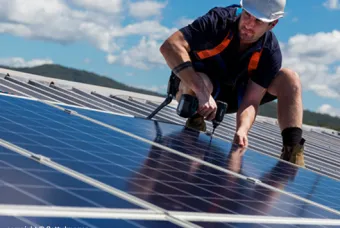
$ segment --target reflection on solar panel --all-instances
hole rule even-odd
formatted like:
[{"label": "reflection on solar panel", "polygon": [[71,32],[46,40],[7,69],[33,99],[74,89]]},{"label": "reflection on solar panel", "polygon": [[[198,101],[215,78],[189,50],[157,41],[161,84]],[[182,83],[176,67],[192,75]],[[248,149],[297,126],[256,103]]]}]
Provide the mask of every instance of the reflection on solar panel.
[{"label": "reflection on solar panel", "polygon": [[[0,194],[0,223],[5,227],[45,226],[76,227],[289,227],[340,226],[340,186],[338,168],[338,156],[335,152],[336,138],[329,138],[331,145],[326,153],[331,154],[335,157],[325,168],[323,160],[317,161],[313,157],[314,151],[306,156],[311,165],[309,169],[300,168],[277,159],[272,150],[266,153],[256,148],[240,149],[227,142],[234,127],[230,122],[223,123],[216,135],[212,140],[208,135],[184,128],[182,119],[174,117],[172,107],[166,107],[155,117],[156,121],[143,119],[156,106],[151,103],[142,104],[138,101],[111,96],[104,98],[98,94],[87,94],[76,89],[72,92],[54,86],[48,89],[42,84],[36,82],[32,84],[41,90],[46,90],[45,97],[52,93],[53,99],[73,101],[66,104],[47,103],[25,98],[20,98],[9,95],[0,95]],[[251,137],[259,149],[272,145],[269,138],[263,139],[253,131]],[[274,125],[256,124],[254,129],[262,129],[265,134],[272,135],[274,142],[276,135]],[[325,152],[327,148],[314,142],[309,145]],[[309,134],[310,139],[322,140],[321,135]],[[109,106],[123,114],[109,113]],[[76,106],[75,102],[88,107]],[[53,89],[60,91],[53,94]],[[125,116],[131,114],[139,117]]]},{"label": "reflection on solar panel", "polygon": [[[231,144],[225,142],[217,138],[213,140],[213,144],[209,145],[210,137],[183,129],[184,127],[165,123],[159,123],[135,118],[133,119],[122,116],[113,116],[110,114],[87,110],[71,108],[79,113],[126,131],[131,132],[139,136],[150,140],[154,140],[158,143],[181,152],[187,155],[192,154],[195,150],[196,154],[192,155],[208,162],[223,167],[228,167],[228,169],[241,174],[245,176],[257,179],[269,185],[311,200],[338,210],[340,210],[340,199],[339,195],[340,187],[340,182],[297,167],[253,151],[254,150],[241,151],[237,148],[232,148]],[[241,164],[242,161],[242,167],[237,167],[237,163]],[[139,126],[137,130],[135,126]]]}]

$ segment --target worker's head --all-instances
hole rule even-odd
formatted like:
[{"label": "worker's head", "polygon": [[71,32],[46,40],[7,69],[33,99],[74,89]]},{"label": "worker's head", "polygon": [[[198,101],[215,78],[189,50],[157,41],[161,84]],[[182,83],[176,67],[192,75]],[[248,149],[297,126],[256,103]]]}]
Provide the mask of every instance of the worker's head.
[{"label": "worker's head", "polygon": [[246,43],[252,43],[257,41],[264,33],[273,28],[278,23],[279,18],[283,17],[284,13],[284,9],[286,4],[286,0],[241,0],[242,12],[240,19],[239,26],[239,33],[241,42]]}]

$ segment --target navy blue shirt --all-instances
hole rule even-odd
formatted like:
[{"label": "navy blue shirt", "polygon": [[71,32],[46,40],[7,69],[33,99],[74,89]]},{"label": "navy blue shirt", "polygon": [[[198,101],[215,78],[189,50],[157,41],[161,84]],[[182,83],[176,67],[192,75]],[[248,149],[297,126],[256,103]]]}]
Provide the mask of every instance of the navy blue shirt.
[{"label": "navy blue shirt", "polygon": [[[239,15],[238,4],[226,7],[216,7],[212,9],[206,14],[198,18],[192,23],[185,27],[180,29],[189,45],[191,50],[189,54],[196,70],[207,73],[209,77],[219,81],[221,83],[229,85],[235,85],[246,84],[249,78],[247,72],[249,62],[253,52],[262,48],[263,50],[257,69],[251,77],[254,82],[267,89],[281,67],[282,63],[282,57],[279,44],[273,32],[269,31],[245,53],[240,54],[238,50],[239,46],[238,27]],[[225,38],[230,30],[234,31],[234,36],[226,49],[217,55],[202,60],[198,58],[196,52],[202,50],[212,49],[221,43]]]}]

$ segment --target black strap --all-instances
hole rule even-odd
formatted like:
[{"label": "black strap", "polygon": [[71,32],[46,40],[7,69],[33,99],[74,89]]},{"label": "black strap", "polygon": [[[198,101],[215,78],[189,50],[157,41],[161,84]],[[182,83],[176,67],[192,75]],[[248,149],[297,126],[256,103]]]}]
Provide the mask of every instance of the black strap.
[{"label": "black strap", "polygon": [[181,71],[189,67],[192,67],[192,63],[191,61],[188,61],[184,62],[180,64],[177,66],[172,70],[175,75],[176,75]]}]

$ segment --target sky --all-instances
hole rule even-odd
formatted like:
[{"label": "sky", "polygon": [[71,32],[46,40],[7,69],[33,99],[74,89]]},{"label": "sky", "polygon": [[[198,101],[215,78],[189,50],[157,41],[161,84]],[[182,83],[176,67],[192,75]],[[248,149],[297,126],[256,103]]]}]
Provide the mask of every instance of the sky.
[{"label": "sky", "polygon": [[[0,64],[18,67],[29,67],[49,63],[60,64],[64,66],[93,72],[113,79],[131,86],[152,90],[162,93],[166,92],[170,71],[164,59],[159,51],[159,47],[172,33],[208,12],[212,8],[218,6],[222,7],[240,3],[234,0],[216,0],[212,1],[200,0],[165,0],[155,1],[133,0],[31,0],[0,0]],[[334,115],[340,117],[340,0],[287,0],[286,13],[273,30],[279,41],[283,55],[283,67],[291,68],[299,74],[303,89],[303,101],[304,109]]]}]

